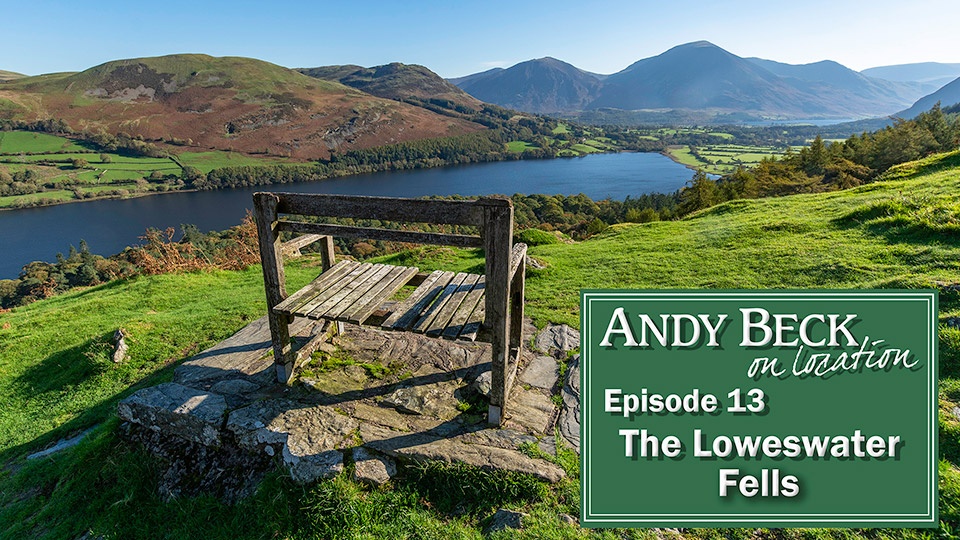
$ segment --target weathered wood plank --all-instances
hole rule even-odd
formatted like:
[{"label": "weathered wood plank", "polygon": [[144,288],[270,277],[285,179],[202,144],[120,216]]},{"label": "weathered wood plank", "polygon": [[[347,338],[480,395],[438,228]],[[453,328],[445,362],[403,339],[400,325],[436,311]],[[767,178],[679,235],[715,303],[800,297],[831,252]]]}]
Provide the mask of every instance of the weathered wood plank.
[{"label": "weathered wood plank", "polygon": [[399,267],[390,265],[380,264],[374,265],[375,271],[366,278],[363,282],[358,284],[352,291],[339,301],[337,305],[327,311],[324,316],[331,319],[344,320],[343,315],[351,310],[356,302],[361,298],[365,296],[372,290],[382,286],[384,280],[392,280],[391,274]]},{"label": "weathered wood plank", "polygon": [[355,238],[425,244],[446,245],[461,247],[480,247],[482,242],[479,236],[436,233],[349,226],[285,220],[280,220],[278,224],[279,230],[293,232],[318,234],[349,238]]},{"label": "weathered wood plank", "polygon": [[513,276],[522,267],[526,267],[524,266],[527,250],[527,245],[523,243],[519,243],[514,245],[511,251],[511,260],[510,275]]},{"label": "weathered wood plank", "polygon": [[382,323],[380,327],[398,330],[405,330],[419,318],[421,313],[439,292],[443,290],[455,274],[451,272],[436,270],[427,276],[424,280],[410,296],[400,303],[391,315]]},{"label": "weathered wood plank", "polygon": [[298,310],[296,309],[311,300],[341,279],[360,264],[354,261],[343,261],[319,276],[312,282],[290,296],[274,308],[275,312],[287,314],[292,314]]},{"label": "weathered wood plank", "polygon": [[328,235],[323,237],[322,237],[320,250],[322,261],[322,267],[323,271],[330,269],[335,263],[335,253],[333,237]]},{"label": "weathered wood plank", "polygon": [[359,288],[362,288],[366,282],[381,271],[383,265],[377,265],[365,263],[369,265],[364,272],[353,277],[347,282],[337,291],[325,300],[314,307],[306,316],[316,319],[325,318],[333,319],[335,317],[328,317],[328,312],[338,309],[346,298]]},{"label": "weathered wood plank", "polygon": [[306,317],[320,305],[324,303],[359,276],[366,272],[372,267],[372,263],[362,263],[354,267],[345,275],[325,289],[305,304],[301,305],[293,315]]},{"label": "weathered wood plank", "polygon": [[510,392],[516,379],[516,374],[517,374],[520,361],[520,348],[515,349],[511,349],[511,353],[508,362],[506,379],[505,384],[505,395],[509,397]]},{"label": "weathered wood plank", "polygon": [[476,341],[477,337],[485,319],[485,309],[486,303],[484,294],[463,326],[458,337],[470,341]]},{"label": "weathered wood plank", "polygon": [[[471,316],[480,302],[484,300],[483,295],[485,291],[485,276],[479,276],[478,281],[463,299],[447,326],[442,333],[442,337],[449,339],[456,339],[464,329],[467,322],[471,320]],[[478,329],[480,320],[478,318],[477,323]]]},{"label": "weathered wood plank", "polygon": [[268,193],[259,193],[254,196],[254,209],[258,235],[258,241],[262,264],[268,316],[274,353],[274,359],[278,381],[285,384],[292,379],[294,368],[294,359],[290,357],[290,344],[288,324],[288,317],[274,312],[273,308],[286,298],[285,274],[282,262],[282,245],[274,228],[277,220],[277,209],[279,198]]},{"label": "weathered wood plank", "polygon": [[422,316],[411,326],[410,330],[419,333],[425,333],[437,316],[442,310],[447,301],[462,283],[469,274],[461,272],[456,274],[450,282],[429,306]]},{"label": "weathered wood plank", "polygon": [[357,300],[349,311],[342,314],[341,319],[356,324],[360,324],[372,314],[388,299],[407,283],[420,269],[414,267],[395,267],[386,278],[382,279],[379,285],[370,289],[366,294]]},{"label": "weathered wood plank", "polygon": [[466,225],[481,225],[482,210],[477,201],[465,201],[414,199],[344,195],[323,195],[291,193],[276,193],[279,199],[278,212],[283,213],[304,214],[308,215],[398,221],[438,223]]},{"label": "weathered wood plank", "polygon": [[323,235],[313,234],[306,234],[294,238],[282,244],[282,250],[285,255],[292,256],[300,256],[300,249],[309,245],[322,239]]},{"label": "weathered wood plank", "polygon": [[503,423],[507,394],[506,385],[509,342],[510,315],[508,305],[510,296],[513,213],[512,206],[489,205],[484,207],[484,220],[482,231],[486,261],[486,269],[485,318],[484,325],[491,333],[491,367],[492,381],[488,414],[488,424],[499,425]]},{"label": "weathered wood plank", "polygon": [[447,299],[427,328],[424,333],[429,336],[436,337],[443,333],[451,321],[463,301],[477,283],[481,276],[474,274],[467,274],[462,282]]},{"label": "weathered wood plank", "polygon": [[[522,334],[524,310],[526,245],[521,243],[514,246],[512,252],[510,302],[510,333],[509,346],[511,350],[519,348],[522,341]],[[506,392],[509,392],[510,385],[508,383]]]}]

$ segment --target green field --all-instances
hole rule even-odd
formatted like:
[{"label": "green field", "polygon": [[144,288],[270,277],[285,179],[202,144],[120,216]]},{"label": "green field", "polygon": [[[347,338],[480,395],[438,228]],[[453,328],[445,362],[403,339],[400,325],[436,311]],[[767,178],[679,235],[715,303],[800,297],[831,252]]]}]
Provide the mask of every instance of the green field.
[{"label": "green field", "polygon": [[[0,465],[0,538],[155,538],[159,530],[167,538],[480,538],[488,517],[501,506],[530,514],[517,538],[661,538],[651,530],[587,530],[562,522],[560,514],[578,515],[579,487],[576,465],[566,460],[572,479],[553,485],[448,466],[409,469],[387,487],[371,489],[342,477],[302,488],[281,475],[272,476],[253,497],[231,507],[205,496],[164,503],[155,492],[159,468],[153,459],[117,436],[116,402],[139,388],[170,379],[175,363],[230,335],[264,312],[260,270],[256,267],[240,272],[218,271],[144,277],[78,290],[0,314]],[[841,530],[687,529],[666,535],[671,538],[950,538],[960,534],[960,422],[953,411],[960,401],[960,329],[947,323],[960,315],[960,151],[893,168],[882,181],[845,191],[770,199],[730,201],[679,221],[615,225],[589,240],[572,244],[545,244],[530,248],[530,256],[545,264],[543,269],[527,269],[526,309],[539,327],[551,321],[579,326],[579,289],[587,288],[709,289],[714,288],[934,288],[940,290],[940,477],[940,530]],[[479,252],[443,248],[392,255],[391,262],[457,270],[483,263]],[[46,459],[25,461],[24,456],[92,426],[97,426],[84,443]],[[130,360],[115,366],[108,357],[110,334],[121,326],[131,335]],[[309,257],[287,265],[288,288],[296,289],[317,275]],[[467,489],[464,498],[449,494],[455,489]]]},{"label": "green field", "polygon": [[0,208],[9,208],[19,206],[24,204],[29,205],[44,199],[60,202],[66,202],[74,199],[75,197],[73,192],[69,190],[51,190],[30,194],[14,196],[8,196],[0,197]]},{"label": "green field", "polygon": [[60,137],[43,133],[16,131],[0,131],[0,154],[42,153],[68,152],[86,149],[73,141]]},{"label": "green field", "polygon": [[540,147],[525,141],[511,141],[505,144],[507,148],[510,152],[521,153],[526,150],[531,149],[536,149]]},{"label": "green field", "polygon": [[[172,158],[131,156],[108,152],[92,151],[70,139],[42,133],[16,131],[0,132],[0,170],[11,174],[28,169],[40,178],[36,183],[41,191],[27,195],[0,196],[0,208],[35,204],[42,200],[65,202],[75,199],[74,190],[89,196],[123,189],[130,195],[158,189],[157,185],[148,186],[138,181],[146,179],[154,184],[158,182],[165,185],[159,189],[181,189],[182,165],[195,167],[205,174],[216,168],[239,166],[279,165],[293,163],[288,159],[257,157],[228,151],[185,152]],[[73,159],[86,161],[86,167],[79,169],[74,167]]]},{"label": "green field", "polygon": [[212,170],[218,168],[244,166],[273,165],[288,164],[295,162],[281,158],[271,157],[254,157],[234,152],[220,151],[210,151],[206,152],[183,152],[176,157],[185,166],[195,167],[206,174]]},{"label": "green field", "polygon": [[[685,146],[677,147],[672,147],[667,150],[668,155],[680,163],[689,167],[701,169],[709,173],[721,175],[731,173],[740,167],[749,168],[758,164],[762,159],[782,155],[784,150],[770,146],[750,146],[730,144],[721,144],[696,147]],[[712,135],[722,135],[713,132]]]}]

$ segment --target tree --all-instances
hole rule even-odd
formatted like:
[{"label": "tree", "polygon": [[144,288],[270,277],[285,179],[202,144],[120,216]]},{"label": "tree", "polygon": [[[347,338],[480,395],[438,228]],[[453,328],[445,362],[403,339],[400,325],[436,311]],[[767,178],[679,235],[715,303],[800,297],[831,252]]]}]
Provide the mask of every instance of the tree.
[{"label": "tree", "polygon": [[110,155],[105,153],[101,153],[99,157],[100,157],[100,161],[105,164],[107,163],[111,163],[112,159]]},{"label": "tree", "polygon": [[78,169],[82,169],[88,167],[89,163],[85,159],[81,158],[75,158],[71,161],[73,168]]},{"label": "tree", "polygon": [[707,177],[706,173],[698,169],[691,180],[688,182],[689,186],[682,188],[680,195],[680,201],[679,210],[681,214],[687,214],[705,208],[711,207],[719,202],[719,191],[717,187],[716,182]]},{"label": "tree", "polygon": [[731,194],[731,199],[738,198],[750,199],[759,197],[759,184],[755,175],[747,171],[743,167],[739,167],[736,171],[726,179],[726,183],[730,186]]},{"label": "tree", "polygon": [[200,170],[195,167],[189,166],[184,166],[182,172],[181,177],[187,186],[193,186],[200,187],[205,179],[205,175]]}]

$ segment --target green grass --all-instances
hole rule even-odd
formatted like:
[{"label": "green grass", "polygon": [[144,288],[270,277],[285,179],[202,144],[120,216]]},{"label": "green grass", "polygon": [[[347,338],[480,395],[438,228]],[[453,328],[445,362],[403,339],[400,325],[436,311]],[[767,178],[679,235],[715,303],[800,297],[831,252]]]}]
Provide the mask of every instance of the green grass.
[{"label": "green grass", "polygon": [[125,184],[120,182],[113,183],[102,185],[85,186],[78,188],[81,192],[97,194],[107,191],[119,190],[124,189],[130,191],[138,191],[138,185],[134,183]]},{"label": "green grass", "polygon": [[20,204],[31,203],[43,199],[48,199],[60,202],[66,202],[74,199],[74,193],[70,190],[53,190],[24,195],[5,196],[0,198],[0,208],[5,208],[14,207]]},{"label": "green grass", "polygon": [[526,150],[531,149],[536,149],[540,147],[525,141],[509,141],[506,145],[507,150],[511,152],[520,153]]},{"label": "green grass", "polygon": [[[782,155],[782,150],[768,146],[752,146],[729,144],[711,145],[696,148],[699,158],[692,153],[691,147],[687,146],[669,148],[667,152],[674,159],[680,163],[692,168],[700,168],[706,172],[720,175],[734,172],[740,166],[748,168],[757,164],[764,158]],[[719,133],[711,133],[711,135],[724,135]]]},{"label": "green grass", "polygon": [[67,152],[86,149],[70,140],[62,137],[42,133],[19,131],[0,131],[0,154],[18,154],[22,152]]},{"label": "green grass", "polygon": [[[0,538],[100,536],[122,538],[391,538],[414,537],[480,538],[485,521],[499,506],[523,510],[531,515],[525,529],[503,537],[534,538],[646,538],[653,533],[642,530],[580,530],[560,522],[559,514],[577,514],[580,500],[576,458],[564,452],[557,460],[572,477],[551,487],[520,475],[490,473],[467,467],[438,464],[409,469],[389,486],[371,490],[342,477],[303,488],[279,474],[270,477],[255,496],[231,508],[205,497],[163,503],[154,492],[159,470],[154,460],[118,438],[114,411],[117,400],[140,387],[169,379],[174,363],[228,336],[264,311],[260,269],[146,277],[80,290],[0,314],[0,466]],[[530,247],[530,254],[548,265],[542,270],[527,269],[526,308],[540,326],[549,321],[577,325],[580,288],[924,288],[960,280],[960,152],[893,169],[885,181],[842,192],[726,203],[681,221],[617,225],[590,240],[574,244],[546,244]],[[699,538],[919,538],[928,535],[950,537],[960,533],[960,424],[950,411],[960,400],[960,331],[941,324],[940,531],[909,530],[683,530],[683,536]],[[480,252],[432,246],[383,258],[387,262],[470,272],[483,270]],[[25,462],[22,457],[60,438],[98,424],[90,439],[49,459]],[[118,326],[130,332],[131,360],[117,367],[107,359],[107,339]],[[308,257],[288,266],[289,289],[296,289],[317,274]],[[960,291],[940,290],[940,320],[960,316]]]},{"label": "green grass", "polygon": [[[0,197],[0,208],[29,203],[41,200],[51,203],[65,202],[74,199],[72,188],[77,188],[86,193],[93,194],[120,189],[135,193],[147,191],[152,188],[135,182],[158,172],[164,176],[180,177],[182,170],[174,159],[127,156],[114,153],[80,152],[84,148],[68,139],[40,133],[11,131],[13,132],[0,132],[0,169],[12,173],[29,167],[43,179],[37,183],[46,191],[29,195]],[[84,159],[88,165],[83,169],[75,169],[72,165],[72,159]],[[264,162],[255,158],[246,158],[245,164]],[[34,155],[21,155],[19,152],[48,152]],[[46,165],[39,162],[51,162]],[[229,159],[220,158],[223,162]]]},{"label": "green grass", "polygon": [[690,148],[686,146],[685,146],[668,149],[668,155],[676,161],[689,167],[696,168],[702,167],[706,164],[699,160],[690,153]]},{"label": "green grass", "polygon": [[209,151],[207,152],[184,152],[178,155],[177,159],[185,166],[194,166],[205,174],[216,168],[244,166],[287,164],[291,162],[282,158],[253,157],[241,153],[222,151]]},{"label": "green grass", "polygon": [[603,152],[604,150],[587,144],[581,143],[570,145],[570,149],[580,154],[586,154]]}]

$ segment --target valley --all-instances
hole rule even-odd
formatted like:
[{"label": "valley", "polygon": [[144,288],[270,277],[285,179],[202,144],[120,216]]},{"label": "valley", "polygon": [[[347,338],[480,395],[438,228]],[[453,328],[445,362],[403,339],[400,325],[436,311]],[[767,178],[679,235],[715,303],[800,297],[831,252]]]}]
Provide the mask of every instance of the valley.
[{"label": "valley", "polygon": [[[832,60],[795,64],[738,54],[702,39],[656,49],[623,39],[627,60],[600,75],[544,54],[579,34],[591,37],[576,44],[597,58],[615,53],[611,47],[590,49],[604,39],[580,5],[575,18],[559,4],[536,16],[545,22],[556,11],[577,28],[554,26],[533,50],[511,43],[508,20],[495,40],[514,46],[508,56],[467,27],[432,18],[425,29],[409,18],[377,22],[388,7],[353,17],[338,36],[337,4],[314,12],[304,3],[290,21],[270,20],[285,10],[259,10],[248,26],[206,22],[205,34],[229,42],[216,28],[240,35],[253,46],[201,46],[179,39],[175,50],[248,51],[287,65],[247,57],[156,53],[147,48],[98,47],[133,57],[119,60],[86,55],[78,71],[25,75],[22,65],[0,65],[0,80],[0,290],[0,435],[0,538],[308,538],[401,537],[644,538],[665,534],[685,538],[902,538],[956,537],[960,528],[960,290],[957,261],[960,256],[960,64],[934,63],[891,65],[857,71]],[[556,484],[450,463],[411,464],[387,484],[373,488],[352,478],[358,463],[347,460],[345,474],[300,486],[281,472],[272,473],[256,492],[232,506],[206,495],[168,500],[158,495],[158,463],[124,439],[116,403],[139,389],[172,379],[173,367],[264,315],[263,283],[253,219],[243,217],[255,191],[451,198],[506,194],[514,207],[514,240],[529,245],[523,308],[534,326],[579,325],[582,289],[934,289],[939,291],[939,389],[929,396],[939,405],[939,529],[762,529],[596,530],[580,527],[581,485],[578,456],[564,447],[505,441],[508,446],[563,467],[568,479]],[[334,246],[338,258],[473,273],[484,264],[480,251],[339,238]],[[446,79],[427,67],[364,53],[364,44],[381,40],[390,55],[427,62],[429,48],[442,49],[475,74]],[[307,284],[320,272],[315,245],[285,264],[291,290]],[[562,404],[580,357],[558,353],[555,380],[542,397]],[[303,54],[288,56],[257,40],[273,31],[271,21],[285,33],[310,37],[285,46]],[[498,508],[525,512],[519,530],[489,531]],[[119,328],[129,335],[128,358],[116,364],[111,358],[112,337]],[[27,459],[78,433],[86,436],[74,449],[40,459]],[[515,5],[523,42],[533,42],[526,5]],[[183,38],[204,9],[165,30]],[[456,410],[466,414],[474,405],[465,397]],[[349,226],[380,226],[377,220],[357,220]],[[750,31],[784,26],[770,21]],[[645,27],[631,22],[628,35]]]}]

